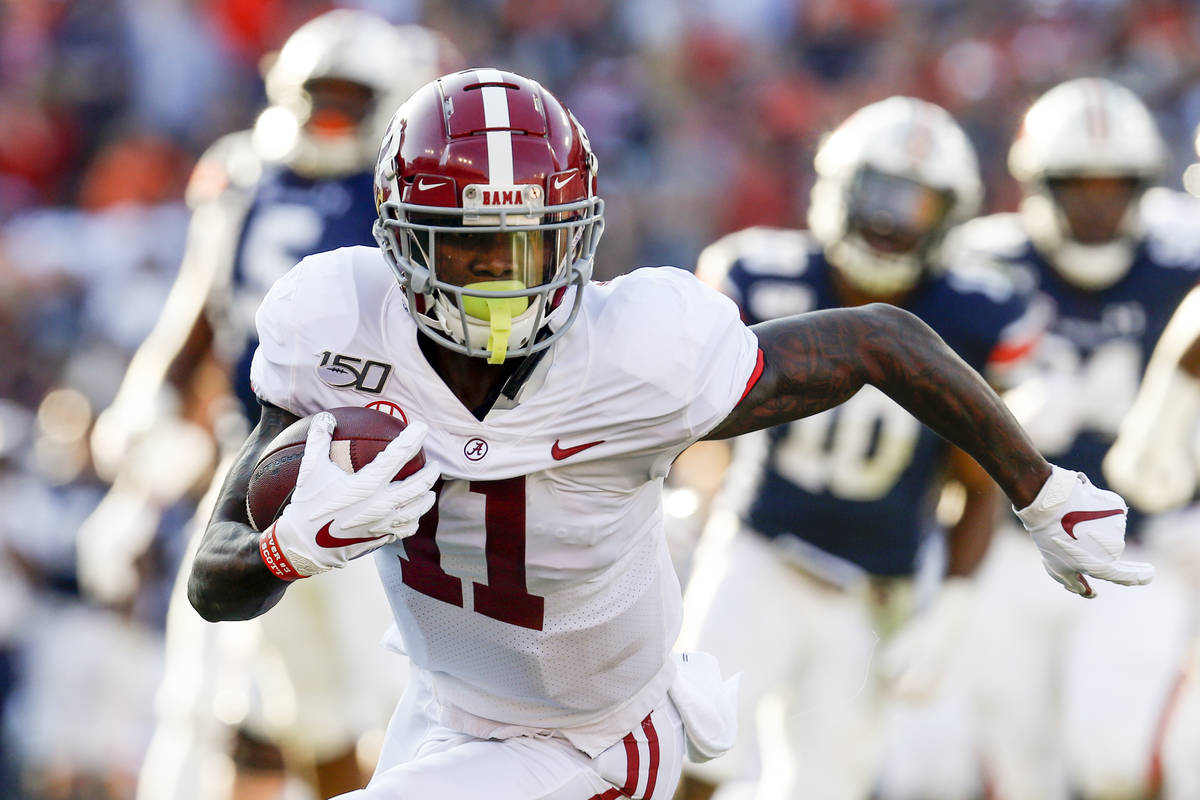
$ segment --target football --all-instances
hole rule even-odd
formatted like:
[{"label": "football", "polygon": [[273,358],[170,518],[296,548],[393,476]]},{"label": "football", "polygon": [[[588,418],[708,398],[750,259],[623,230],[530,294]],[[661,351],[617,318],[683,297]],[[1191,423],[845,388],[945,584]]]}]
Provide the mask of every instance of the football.
[{"label": "football", "polygon": [[[246,501],[248,520],[255,530],[262,531],[275,521],[288,503],[295,486],[312,415],[300,419],[284,430],[268,444],[252,472],[248,485]],[[332,437],[330,459],[347,472],[356,471],[372,460],[394,438],[406,428],[406,422],[398,417],[366,407],[340,407],[327,410],[335,416],[336,424]],[[400,480],[418,471],[425,464],[424,451],[420,451],[403,466],[392,480]]]}]

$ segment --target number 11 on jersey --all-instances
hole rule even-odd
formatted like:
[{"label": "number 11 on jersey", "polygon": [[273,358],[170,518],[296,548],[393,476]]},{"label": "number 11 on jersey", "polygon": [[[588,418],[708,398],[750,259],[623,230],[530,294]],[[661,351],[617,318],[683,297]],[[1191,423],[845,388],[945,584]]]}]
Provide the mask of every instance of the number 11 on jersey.
[{"label": "number 11 on jersey", "polygon": [[[487,583],[472,582],[474,611],[502,622],[536,630],[543,628],[545,599],[527,592],[525,556],[525,477],[519,477],[501,480],[469,482],[469,491],[485,496],[484,527]],[[399,557],[403,582],[413,590],[458,607],[464,607],[462,580],[444,571],[440,562],[441,554],[436,541],[439,514],[438,501],[422,518],[417,532],[403,541],[407,557]],[[433,488],[439,502],[445,481],[440,479]]]}]

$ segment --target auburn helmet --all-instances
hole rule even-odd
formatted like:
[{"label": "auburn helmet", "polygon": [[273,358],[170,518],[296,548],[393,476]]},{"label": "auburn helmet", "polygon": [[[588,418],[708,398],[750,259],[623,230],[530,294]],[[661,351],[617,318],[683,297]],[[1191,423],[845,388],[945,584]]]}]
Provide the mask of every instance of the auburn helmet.
[{"label": "auburn helmet", "polygon": [[820,146],[813,162],[816,173],[808,215],[811,232],[821,243],[832,266],[855,288],[874,297],[887,297],[914,288],[934,258],[948,228],[977,214],[983,194],[976,154],[968,138],[949,113],[937,105],[912,97],[894,96],[859,109],[834,130]]},{"label": "auburn helmet", "polygon": [[[1065,279],[1083,289],[1099,290],[1118,282],[1131,268],[1137,243],[1141,236],[1140,199],[1162,174],[1167,153],[1155,121],[1141,100],[1131,90],[1106,79],[1082,78],[1058,84],[1035,101],[1028,110],[1008,155],[1009,172],[1021,183],[1025,194],[1020,210],[1027,232],[1036,247]],[[1098,230],[1097,219],[1112,218]]]},{"label": "auburn helmet", "polygon": [[446,70],[445,62],[457,58],[453,46],[437,33],[416,25],[395,26],[369,11],[341,8],[322,14],[293,31],[263,74],[269,105],[256,120],[253,139],[257,151],[269,161],[281,162],[297,173],[315,178],[330,178],[369,170],[377,153],[379,140],[395,107],[414,90]]}]

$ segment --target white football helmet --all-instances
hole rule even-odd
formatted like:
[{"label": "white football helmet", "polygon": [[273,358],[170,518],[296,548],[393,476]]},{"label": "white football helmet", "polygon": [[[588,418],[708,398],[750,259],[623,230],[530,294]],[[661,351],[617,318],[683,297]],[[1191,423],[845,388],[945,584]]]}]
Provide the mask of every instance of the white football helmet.
[{"label": "white football helmet", "polygon": [[977,214],[983,196],[975,150],[952,116],[939,106],[912,97],[895,96],[858,109],[825,139],[815,157],[816,180],[812,190],[808,218],[810,230],[823,246],[829,262],[854,286],[870,296],[885,297],[909,290],[919,282],[948,228]]},{"label": "white football helmet", "polygon": [[336,177],[370,169],[391,112],[413,91],[442,72],[457,54],[439,34],[416,25],[396,26],[371,12],[344,8],[327,12],[305,23],[290,36],[265,72],[265,91],[270,105],[258,117],[254,130],[254,145],[266,160],[284,163],[300,174],[312,177]]},{"label": "white football helmet", "polygon": [[[1029,108],[1008,156],[1009,171],[1021,183],[1025,193],[1020,212],[1028,233],[1035,246],[1065,279],[1083,289],[1100,290],[1117,282],[1129,271],[1141,231],[1139,208],[1143,193],[1155,183],[1165,166],[1166,152],[1157,125],[1141,100],[1131,90],[1106,79],[1084,78],[1061,83],[1044,94]],[[1072,179],[1117,179],[1128,184],[1123,211],[1119,208],[1113,229],[1082,242],[1080,231],[1072,227],[1072,216],[1064,206],[1065,191]],[[1076,221],[1096,214],[1074,214]],[[1085,185],[1075,191],[1087,193]]]}]

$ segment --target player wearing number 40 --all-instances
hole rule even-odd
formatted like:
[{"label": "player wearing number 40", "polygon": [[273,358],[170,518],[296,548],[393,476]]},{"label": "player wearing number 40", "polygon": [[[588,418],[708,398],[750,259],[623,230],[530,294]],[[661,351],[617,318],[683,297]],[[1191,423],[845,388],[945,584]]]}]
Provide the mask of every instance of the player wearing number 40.
[{"label": "player wearing number 40", "polygon": [[[663,534],[662,482],[675,456],[698,439],[730,437],[830,409],[870,383],[978,460],[1021,511],[1054,577],[1080,592],[1102,579],[1144,584],[1152,568],[1122,560],[1124,502],[1042,459],[989,386],[917,317],[885,304],[817,312],[746,327],[732,302],[680,269],[640,269],[606,283],[589,282],[603,223],[597,162],[579,122],[541,85],[513,73],[481,67],[445,76],[421,88],[399,108],[382,142],[375,183],[378,248],[345,248],[307,258],[272,287],[256,315],[260,342],[250,372],[264,411],[230,471],[193,564],[188,597],[206,620],[246,619],[270,610],[296,578],[315,579],[370,549],[394,611],[393,646],[408,653],[415,676],[397,708],[374,777],[349,800],[410,798],[519,800],[670,797],[686,755],[697,760],[721,755],[734,740],[734,683],[724,683],[711,656],[672,653],[681,620],[681,595]],[[380,467],[347,475],[329,462],[330,419],[316,415],[293,500],[262,536],[246,523],[247,478],[265,444],[297,418],[328,408],[381,401],[405,414],[410,428],[379,455]],[[393,367],[375,396],[322,380],[317,361],[325,351]],[[400,483],[387,480],[422,445],[429,465]],[[1068,535],[1059,523],[1066,512],[1110,512]],[[261,558],[260,537],[278,547],[273,572]]]}]

